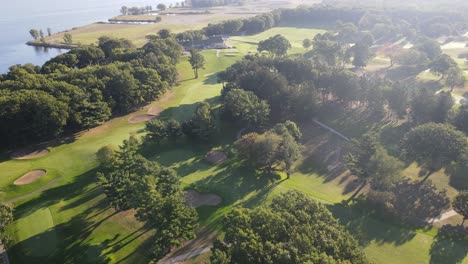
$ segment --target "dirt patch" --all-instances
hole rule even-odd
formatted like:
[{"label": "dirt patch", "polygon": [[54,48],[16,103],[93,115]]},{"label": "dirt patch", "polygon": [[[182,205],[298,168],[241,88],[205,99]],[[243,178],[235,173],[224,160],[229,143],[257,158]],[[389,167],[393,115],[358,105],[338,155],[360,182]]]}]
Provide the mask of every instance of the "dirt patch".
[{"label": "dirt patch", "polygon": [[13,153],[11,156],[14,159],[21,159],[19,160],[28,159],[33,159],[41,157],[46,155],[49,154],[50,151],[47,149],[39,149],[37,150],[32,150],[34,151],[28,150],[21,150]]},{"label": "dirt patch", "polygon": [[131,116],[128,120],[128,122],[133,123],[140,123],[150,121],[156,118],[156,116],[147,114],[145,114],[141,115]]},{"label": "dirt patch", "polygon": [[227,155],[223,152],[219,151],[209,151],[205,157],[205,159],[209,162],[213,164],[218,164],[222,162],[227,159]]},{"label": "dirt patch", "polygon": [[47,171],[45,170],[35,170],[28,173],[17,179],[14,183],[16,185],[26,185],[32,183],[36,181],[42,177],[46,175]]},{"label": "dirt patch", "polygon": [[170,101],[176,97],[175,91],[169,91],[167,92],[158,99],[158,102],[162,103],[166,103]]},{"label": "dirt patch", "polygon": [[154,106],[150,108],[147,113],[150,115],[159,116],[159,115],[163,110],[164,112],[164,108],[163,108],[159,106]]},{"label": "dirt patch", "polygon": [[196,207],[205,206],[214,206],[218,205],[222,202],[222,198],[219,196],[215,194],[209,193],[200,193],[194,190],[188,190],[185,194],[185,199],[187,204],[196,208]]}]

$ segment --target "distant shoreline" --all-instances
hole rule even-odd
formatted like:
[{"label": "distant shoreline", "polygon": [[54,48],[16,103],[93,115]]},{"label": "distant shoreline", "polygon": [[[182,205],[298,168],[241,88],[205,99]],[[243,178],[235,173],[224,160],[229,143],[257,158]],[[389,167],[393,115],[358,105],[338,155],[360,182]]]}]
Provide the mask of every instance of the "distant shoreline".
[{"label": "distant shoreline", "polygon": [[63,49],[70,50],[75,48],[79,46],[80,45],[74,44],[63,44],[47,43],[31,41],[27,41],[26,45],[36,47],[50,48]]}]

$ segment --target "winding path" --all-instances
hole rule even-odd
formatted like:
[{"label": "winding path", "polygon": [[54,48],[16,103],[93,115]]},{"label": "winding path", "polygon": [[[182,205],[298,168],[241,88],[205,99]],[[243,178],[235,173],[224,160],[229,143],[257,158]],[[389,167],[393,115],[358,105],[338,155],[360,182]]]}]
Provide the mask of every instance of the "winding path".
[{"label": "winding path", "polygon": [[211,250],[212,246],[208,246],[208,247],[197,249],[191,252],[173,257],[169,258],[168,259],[159,261],[158,264],[172,264],[181,263],[187,260],[197,256],[208,252]]},{"label": "winding path", "polygon": [[453,210],[451,210],[444,213],[437,217],[432,218],[425,220],[429,223],[435,223],[440,222],[457,215],[458,213]]},{"label": "winding path", "polygon": [[341,133],[330,127],[319,121],[315,118],[314,117],[313,122],[317,124],[323,128],[338,136],[347,141],[350,141],[350,138],[347,137]]}]

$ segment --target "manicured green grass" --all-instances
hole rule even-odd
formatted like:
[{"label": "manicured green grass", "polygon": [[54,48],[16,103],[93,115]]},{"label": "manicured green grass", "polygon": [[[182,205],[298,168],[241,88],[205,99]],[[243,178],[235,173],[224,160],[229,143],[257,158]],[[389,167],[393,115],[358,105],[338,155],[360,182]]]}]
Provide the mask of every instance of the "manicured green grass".
[{"label": "manicured green grass", "polygon": [[289,53],[295,53],[304,52],[305,50],[302,45],[304,39],[308,38],[313,39],[316,34],[323,33],[327,31],[321,29],[307,28],[285,27],[276,27],[256,35],[252,36],[241,36],[231,37],[229,40],[231,45],[248,52],[256,52],[257,44],[261,41],[269,38],[278,34],[282,35],[290,41],[292,47]]},{"label": "manicured green grass", "polygon": [[[145,124],[131,124],[127,122],[129,115],[111,120],[102,126],[79,135],[72,141],[56,147],[50,147],[51,154],[37,160],[17,161],[8,160],[0,163],[0,186],[4,192],[2,199],[10,198],[26,193],[45,184],[52,179],[58,179],[52,188],[17,203],[16,214],[17,219],[12,228],[15,241],[9,252],[13,263],[62,263],[65,259],[71,263],[147,263],[149,259],[151,231],[146,229],[134,219],[131,212],[115,214],[108,206],[104,196],[96,183],[96,162],[94,154],[100,147],[109,144],[119,144],[131,134],[142,135],[141,130]],[[217,231],[221,228],[223,215],[236,206],[256,207],[268,203],[276,194],[292,189],[298,189],[327,204],[333,213],[363,244],[370,259],[377,263],[428,263],[434,231],[413,230],[403,226],[370,216],[365,212],[343,206],[339,203],[351,196],[353,179],[344,171],[334,175],[327,170],[326,164],[322,164],[313,157],[327,156],[328,150],[311,150],[318,145],[341,142],[341,140],[317,127],[305,124],[304,129],[307,151],[314,152],[315,156],[307,156],[290,180],[284,181],[284,175],[266,175],[244,168],[233,156],[220,165],[212,166],[204,161],[204,155],[212,148],[229,149],[238,129],[228,123],[220,127],[220,134],[210,146],[180,143],[176,146],[154,146],[144,151],[146,156],[176,170],[182,178],[183,186],[205,192],[212,192],[221,196],[224,202],[218,207],[203,207],[198,209],[201,226]],[[180,73],[180,85],[174,88],[169,99],[152,103],[166,108],[160,118],[175,118],[182,121],[190,117],[198,102],[207,101],[214,105],[218,103],[221,85],[216,82],[215,73],[235,62],[246,50],[241,47],[235,57],[225,56],[216,57],[216,51],[203,51],[207,61],[206,69],[202,70],[199,79],[195,81],[186,57],[179,66]],[[347,135],[357,137],[369,128],[361,122],[331,113],[323,119],[331,125],[344,130]],[[27,171],[38,168],[49,169],[49,174],[42,180],[29,186],[18,187],[10,186],[13,181]],[[284,28],[279,31],[274,31],[251,38],[258,40],[281,32],[289,34],[297,47],[305,31]],[[148,106],[134,114],[146,113]],[[448,186],[442,177],[439,184]],[[207,253],[199,259],[207,259]],[[458,253],[464,249],[459,245]]]}]

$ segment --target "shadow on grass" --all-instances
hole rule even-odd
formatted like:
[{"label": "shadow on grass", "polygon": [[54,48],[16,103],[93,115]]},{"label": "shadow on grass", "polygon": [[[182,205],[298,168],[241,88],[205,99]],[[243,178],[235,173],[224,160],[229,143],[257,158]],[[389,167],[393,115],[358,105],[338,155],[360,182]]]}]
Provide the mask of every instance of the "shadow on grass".
[{"label": "shadow on grass", "polygon": [[[110,263],[109,253],[114,253],[126,247],[131,243],[146,233],[148,229],[143,227],[119,240],[120,234],[115,235],[112,239],[103,239],[107,234],[92,234],[105,223],[120,218],[114,210],[109,208],[105,199],[101,199],[93,202],[102,192],[94,184],[96,170],[92,170],[75,178],[75,182],[52,188],[45,191],[37,198],[24,203],[17,207],[15,213],[25,218],[37,209],[55,206],[59,203],[66,204],[59,209],[59,214],[69,211],[64,214],[75,213],[72,218],[45,231],[23,240],[13,245],[9,251],[13,263]],[[143,253],[148,247],[139,247],[137,251],[139,261],[131,263],[147,263],[148,259],[144,259],[150,254]],[[41,221],[41,219],[32,219],[32,221]]]},{"label": "shadow on grass", "polygon": [[348,206],[343,203],[339,204],[330,205],[327,207],[343,226],[359,241],[362,246],[366,246],[373,242],[378,244],[391,243],[397,245],[401,245],[413,239],[416,235],[416,233],[408,228],[404,228],[392,225],[391,223],[375,218],[370,210],[369,212],[364,208],[353,206]]},{"label": "shadow on grass", "polygon": [[434,240],[430,250],[430,264],[451,264],[462,263],[468,254],[468,228],[464,227],[460,225],[456,226],[446,225],[439,229],[438,233]]}]

